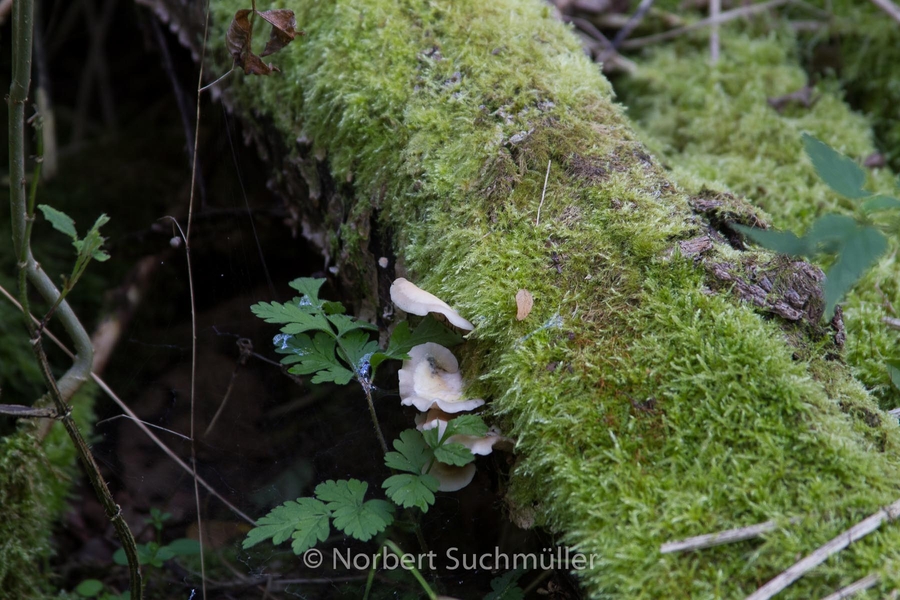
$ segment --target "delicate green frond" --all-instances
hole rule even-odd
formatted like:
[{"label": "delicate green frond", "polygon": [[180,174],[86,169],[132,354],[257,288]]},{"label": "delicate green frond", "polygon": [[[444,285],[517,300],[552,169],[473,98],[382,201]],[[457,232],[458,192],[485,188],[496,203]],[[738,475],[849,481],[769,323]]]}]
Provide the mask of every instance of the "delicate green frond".
[{"label": "delicate green frond", "polygon": [[318,295],[321,288],[325,281],[323,278],[307,278],[298,278],[290,282],[289,286],[302,294],[307,300],[309,306],[316,309],[320,309],[323,303],[319,299]]},{"label": "delicate green frond", "polygon": [[337,336],[340,337],[351,331],[358,330],[378,331],[377,326],[367,322],[341,314],[331,314],[326,317],[328,321],[332,323],[337,331]]},{"label": "delicate green frond", "polygon": [[[289,501],[275,508],[264,517],[258,520],[258,526],[248,532],[247,536],[243,542],[242,547],[247,549],[267,539],[271,539],[273,544],[279,544],[293,537],[295,541],[292,545],[296,553],[300,553],[315,545],[315,540],[324,541],[327,537],[330,530],[328,523],[330,512],[322,502],[313,498],[300,498],[295,501]],[[298,546],[302,546],[308,543],[310,544],[298,552]]]},{"label": "delicate green frond", "polygon": [[331,331],[329,323],[321,313],[312,314],[295,304],[283,304],[275,302],[261,302],[251,306],[252,312],[268,323],[286,324],[282,331],[288,334],[295,334],[313,330],[326,331]]},{"label": "delicate green frond", "polygon": [[326,333],[318,332],[312,340],[307,336],[298,336],[290,340],[290,347],[294,349],[299,361],[289,369],[290,373],[300,375],[314,374],[311,383],[319,383],[332,381],[340,385],[348,383],[353,377],[354,373],[341,364],[335,354],[336,341]]}]

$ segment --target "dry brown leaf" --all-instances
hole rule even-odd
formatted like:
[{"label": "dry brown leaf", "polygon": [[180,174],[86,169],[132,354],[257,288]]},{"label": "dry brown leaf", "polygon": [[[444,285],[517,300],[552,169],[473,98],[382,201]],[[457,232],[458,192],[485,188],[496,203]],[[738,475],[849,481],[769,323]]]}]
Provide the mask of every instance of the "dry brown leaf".
[{"label": "dry brown leaf", "polygon": [[288,44],[296,37],[297,33],[295,29],[296,23],[294,11],[286,9],[273,9],[275,10],[261,11],[257,13],[266,21],[273,26],[265,48],[259,56],[267,56],[277,52],[283,48]]},{"label": "dry brown leaf", "polygon": [[533,303],[534,303],[532,294],[527,289],[520,289],[516,295],[517,313],[516,318],[520,321],[525,319],[530,313],[533,307]]},{"label": "dry brown leaf", "polygon": [[[226,35],[226,45],[234,60],[235,65],[243,69],[246,74],[267,75],[279,69],[273,65],[265,63],[260,56],[253,53],[252,48],[252,23],[251,16],[254,11],[250,9],[241,9],[236,12]],[[283,48],[295,38],[297,34],[295,30],[296,23],[293,11],[285,9],[276,9],[267,11],[257,11],[257,14],[272,26],[270,37],[261,56],[266,56],[277,52]]]}]

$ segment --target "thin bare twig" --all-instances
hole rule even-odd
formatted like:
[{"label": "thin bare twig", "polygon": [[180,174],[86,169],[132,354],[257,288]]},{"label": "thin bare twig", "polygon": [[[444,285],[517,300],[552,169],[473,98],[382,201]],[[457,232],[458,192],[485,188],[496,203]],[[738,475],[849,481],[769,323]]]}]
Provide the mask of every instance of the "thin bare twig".
[{"label": "thin bare twig", "polygon": [[746,600],[768,600],[778,593],[786,588],[809,571],[821,564],[831,556],[847,547],[852,543],[877,530],[885,521],[892,521],[900,517],[900,499],[889,506],[880,510],[831,540],[806,557],[796,563],[746,598]]},{"label": "thin bare twig", "polygon": [[770,0],[767,2],[746,6],[720,13],[717,19],[708,18],[679,28],[648,36],[626,40],[621,45],[621,49],[633,49],[640,48],[676,38],[686,33],[716,24],[724,23],[743,16],[747,16],[781,6],[793,0]]},{"label": "thin bare twig", "polygon": [[659,550],[663,554],[702,549],[752,539],[774,530],[779,526],[775,520],[740,528],[731,529],[711,534],[702,535],[663,544]]},{"label": "thin bare twig", "polygon": [[888,14],[892,18],[900,24],[900,7],[899,7],[889,0],[871,0],[873,4],[874,4]]},{"label": "thin bare twig", "polygon": [[539,226],[542,207],[544,203],[545,197],[549,176],[550,169],[552,160],[548,162],[542,194],[537,214],[535,226]]},{"label": "thin bare twig", "polygon": [[851,584],[824,598],[821,600],[843,600],[877,585],[881,579],[878,574],[871,574]]},{"label": "thin bare twig", "polygon": [[[718,62],[720,50],[719,28],[719,24],[717,21],[711,26],[710,39],[710,61],[713,66]],[[710,0],[709,4],[710,10],[710,19],[715,21],[720,17],[721,11],[721,0]]]},{"label": "thin bare twig", "polygon": [[[196,510],[197,516],[200,556],[202,599],[207,600],[206,578],[203,541],[203,533],[197,470],[195,426],[195,396],[197,353],[197,332],[195,299],[190,252],[190,235],[192,226],[196,186],[199,144],[199,135],[205,54],[208,36],[210,12],[210,4],[207,0],[203,36],[199,66],[197,89],[197,103],[190,191],[187,226],[187,232],[183,235],[185,243],[185,252],[187,265],[191,307],[192,337],[190,400],[191,407],[190,424],[191,450]],[[252,1],[255,11],[255,0]]]},{"label": "thin bare twig", "polygon": [[892,329],[900,330],[900,319],[896,318],[888,317],[882,317],[882,322]]},{"label": "thin bare twig", "polygon": [[617,50],[631,33],[640,23],[645,15],[652,5],[654,0],[642,0],[635,12],[618,32],[612,42],[612,47]]}]

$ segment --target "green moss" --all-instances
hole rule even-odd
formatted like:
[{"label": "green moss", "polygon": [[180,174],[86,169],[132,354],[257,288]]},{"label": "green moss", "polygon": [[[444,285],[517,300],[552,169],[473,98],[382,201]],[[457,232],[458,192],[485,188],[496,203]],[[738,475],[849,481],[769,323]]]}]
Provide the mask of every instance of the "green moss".
[{"label": "green moss", "polygon": [[[42,442],[37,438],[38,421],[22,420],[17,423],[6,417],[0,417],[2,428],[0,432],[0,504],[3,514],[0,524],[0,588],[2,597],[27,599],[47,597],[52,591],[51,578],[44,569],[46,561],[52,554],[51,535],[55,523],[65,509],[76,469],[75,450],[61,424],[55,422]],[[41,377],[29,344],[27,330],[18,311],[4,299],[0,302],[0,397],[2,403],[27,404],[34,402],[42,393]],[[87,385],[72,398],[73,416],[84,435],[89,435],[94,418],[92,409],[97,390],[95,386]],[[7,280],[2,280],[6,290],[14,289]]]},{"label": "green moss", "polygon": [[[723,598],[745,594],[845,528],[900,495],[900,432],[896,423],[881,417],[871,398],[839,362],[827,362],[812,343],[809,360],[795,360],[781,328],[728,294],[707,290],[703,268],[679,257],[674,245],[702,231],[687,198],[637,140],[596,67],[584,57],[573,36],[538,1],[452,2],[347,1],[293,5],[306,37],[272,58],[284,72],[268,78],[241,78],[227,92],[233,102],[274,120],[290,146],[301,133],[312,139],[339,179],[353,178],[355,195],[345,215],[376,208],[395,233],[395,250],[414,280],[456,307],[477,326],[465,348],[463,371],[491,404],[495,417],[517,440],[518,461],[509,483],[509,500],[578,549],[598,556],[595,566],[579,573],[591,598]],[[786,599],[823,595],[872,571],[887,568],[900,558],[900,528],[888,525],[819,568],[782,594]],[[774,519],[805,518],[758,540],[687,555],[660,556],[659,545],[671,539]],[[214,2],[214,40],[220,39],[240,1]],[[531,290],[536,304],[527,320],[516,322],[513,297],[521,286]],[[217,70],[227,70],[229,59],[216,42]],[[814,183],[808,173],[793,184],[805,190]],[[861,149],[867,140],[862,135],[842,150]],[[787,88],[795,82],[787,71],[776,78]],[[724,256],[736,251],[718,243],[713,251]],[[704,90],[699,90],[693,104],[705,107]],[[798,144],[799,136],[783,135],[783,144]],[[785,57],[773,44],[771,62]],[[541,206],[548,160],[551,173]],[[831,141],[824,126],[812,131]],[[740,87],[736,77],[720,85]]]},{"label": "green moss", "polygon": [[[809,108],[794,107],[781,114],[769,106],[767,99],[791,93],[805,85],[806,77],[792,51],[796,40],[784,34],[758,39],[734,32],[723,37],[722,59],[716,67],[709,66],[707,51],[684,43],[651,53],[634,78],[621,86],[622,95],[645,132],[673,169],[673,177],[689,186],[716,185],[743,195],[771,214],[776,226],[802,232],[814,218],[830,211],[851,214],[852,207],[834,193],[819,179],[802,149],[801,132],[809,132],[858,160],[873,152],[869,122],[849,109],[836,92],[825,87],[816,90],[817,102]],[[900,393],[891,385],[883,362],[895,356],[900,334],[883,326],[882,317],[890,315],[884,302],[900,303],[896,282],[900,276],[900,264],[896,262],[897,240],[892,240],[891,250],[857,287],[844,304],[844,320],[847,330],[847,359],[860,379],[875,392],[885,408],[900,406]],[[892,193],[894,175],[887,168],[871,172],[870,190]]]}]

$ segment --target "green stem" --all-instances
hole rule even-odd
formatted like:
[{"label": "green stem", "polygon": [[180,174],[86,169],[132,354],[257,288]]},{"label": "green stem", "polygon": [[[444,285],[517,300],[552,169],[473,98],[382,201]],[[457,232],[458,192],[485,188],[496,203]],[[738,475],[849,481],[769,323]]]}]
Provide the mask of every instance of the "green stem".
[{"label": "green stem", "polygon": [[[357,380],[360,384],[365,394],[371,419],[380,445],[384,454],[387,454],[389,450],[380,425],[375,408],[372,393],[372,383],[369,375],[360,372],[357,365],[353,364],[348,360],[347,362],[350,366]],[[341,342],[340,337],[331,333],[335,340],[341,353],[344,358],[350,356],[346,349]]]},{"label": "green stem", "polygon": [[[437,595],[427,583],[419,571],[415,568],[414,564],[410,564],[410,571],[417,580],[430,600],[437,600]],[[390,540],[385,540],[384,545],[396,554],[402,560],[405,554],[395,543]]]},{"label": "green stem", "polygon": [[97,496],[103,505],[123,544],[131,572],[131,598],[137,600],[142,598],[141,574],[134,539],[103,479],[90,451],[69,413],[67,402],[91,374],[93,351],[88,335],[67,303],[63,302],[59,307],[60,318],[74,343],[76,351],[75,362],[58,383],[52,373],[42,345],[39,331],[29,317],[27,281],[31,282],[47,302],[54,304],[61,294],[35,261],[30,248],[30,239],[38,172],[33,183],[30,198],[26,199],[25,156],[25,107],[30,86],[34,16],[33,0],[16,0],[13,4],[12,27],[13,53],[12,80],[8,97],[10,197],[12,235],[19,276],[19,294],[34,351],[57,412],[75,447]]},{"label": "green stem", "polygon": [[369,598],[374,579],[378,564],[381,558],[381,553],[377,554],[369,571],[366,584],[363,600],[368,600]]}]

